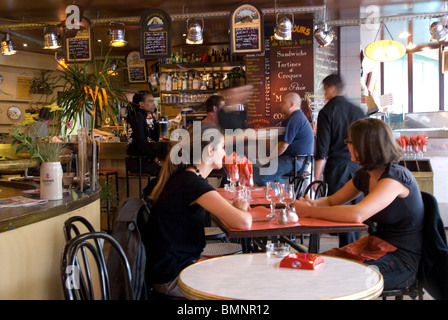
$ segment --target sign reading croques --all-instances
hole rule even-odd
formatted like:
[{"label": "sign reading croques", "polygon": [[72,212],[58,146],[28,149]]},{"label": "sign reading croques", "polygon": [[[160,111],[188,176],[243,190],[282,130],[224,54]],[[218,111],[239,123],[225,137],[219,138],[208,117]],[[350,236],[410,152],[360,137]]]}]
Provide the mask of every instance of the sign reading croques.
[{"label": "sign reading croques", "polygon": [[166,12],[156,9],[152,9],[145,12],[140,19],[140,51],[142,59],[156,59],[169,57],[171,53],[171,18]]},{"label": "sign reading croques", "polygon": [[231,30],[230,34],[231,40],[231,50],[232,54],[240,54],[259,53],[264,51],[264,34],[263,15],[260,9],[254,5],[249,3],[245,3],[236,7],[230,14],[230,24]]}]

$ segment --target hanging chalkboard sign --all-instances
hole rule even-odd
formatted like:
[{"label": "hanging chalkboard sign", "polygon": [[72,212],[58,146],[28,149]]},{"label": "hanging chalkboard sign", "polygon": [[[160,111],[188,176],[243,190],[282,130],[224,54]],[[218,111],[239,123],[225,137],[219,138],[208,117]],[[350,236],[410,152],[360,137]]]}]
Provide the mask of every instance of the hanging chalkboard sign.
[{"label": "hanging chalkboard sign", "polygon": [[231,33],[230,31],[231,53],[234,54],[245,54],[260,53],[264,51],[264,36],[263,15],[260,9],[254,5],[249,3],[245,3],[236,7],[230,14],[230,25]]},{"label": "hanging chalkboard sign", "polygon": [[67,63],[76,62],[74,61],[81,62],[85,62],[92,61],[92,37],[90,28],[86,28],[88,29],[79,30],[75,37],[70,38],[66,38],[66,47],[65,45],[66,53],[66,57]]},{"label": "hanging chalkboard sign", "polygon": [[146,67],[146,62],[145,60],[140,58],[140,52],[136,51],[131,51],[128,55],[126,59],[128,74],[128,79],[129,83],[145,83],[146,81],[147,76]]},{"label": "hanging chalkboard sign", "polygon": [[170,57],[171,53],[171,18],[166,12],[156,9],[152,9],[145,12],[140,19],[140,55],[142,59],[154,59]]}]

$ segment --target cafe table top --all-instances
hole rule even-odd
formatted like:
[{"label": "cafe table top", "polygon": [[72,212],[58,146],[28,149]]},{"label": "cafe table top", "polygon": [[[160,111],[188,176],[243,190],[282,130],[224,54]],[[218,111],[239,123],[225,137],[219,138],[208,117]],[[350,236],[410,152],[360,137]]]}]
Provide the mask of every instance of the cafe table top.
[{"label": "cafe table top", "polygon": [[338,222],[320,219],[299,217],[298,221],[294,223],[278,224],[276,217],[270,219],[265,216],[270,212],[270,209],[262,206],[255,207],[252,207],[249,211],[254,219],[250,229],[243,230],[230,227],[216,217],[213,217],[217,225],[231,238],[247,238],[258,237],[281,236],[289,235],[310,234],[334,233],[357,232],[367,230],[367,226],[362,223],[356,223]]},{"label": "cafe table top", "polygon": [[210,259],[193,264],[183,270],[179,275],[178,282],[180,290],[188,299],[195,300],[325,300],[365,300],[378,298],[383,289],[383,277],[376,269],[363,263],[348,259],[326,256],[321,256],[325,261],[314,270],[297,269],[280,267],[281,258],[268,257],[263,252],[253,254],[240,254]]}]

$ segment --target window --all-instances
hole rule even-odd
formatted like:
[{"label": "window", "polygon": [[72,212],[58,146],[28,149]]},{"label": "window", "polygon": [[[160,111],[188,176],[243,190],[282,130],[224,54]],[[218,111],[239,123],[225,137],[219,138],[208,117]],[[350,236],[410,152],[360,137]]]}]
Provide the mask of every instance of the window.
[{"label": "window", "polygon": [[420,112],[439,111],[439,68],[438,49],[427,49],[413,53],[413,112]]},{"label": "window", "polygon": [[408,111],[408,55],[405,55],[404,57],[395,61],[384,63],[384,94],[392,93],[394,100],[394,104],[390,112],[397,113],[407,113]]}]

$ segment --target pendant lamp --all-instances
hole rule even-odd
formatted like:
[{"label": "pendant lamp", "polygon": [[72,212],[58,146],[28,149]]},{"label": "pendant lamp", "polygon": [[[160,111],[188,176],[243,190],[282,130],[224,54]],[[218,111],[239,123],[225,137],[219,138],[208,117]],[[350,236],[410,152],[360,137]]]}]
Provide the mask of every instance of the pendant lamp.
[{"label": "pendant lamp", "polygon": [[[397,60],[401,58],[405,55],[406,51],[406,47],[401,43],[397,41],[394,41],[386,25],[384,25],[390,36],[392,40],[381,40],[375,41],[366,46],[364,51],[366,56],[372,60],[380,62],[388,62]],[[375,38],[376,39],[381,28],[382,22]]]}]

